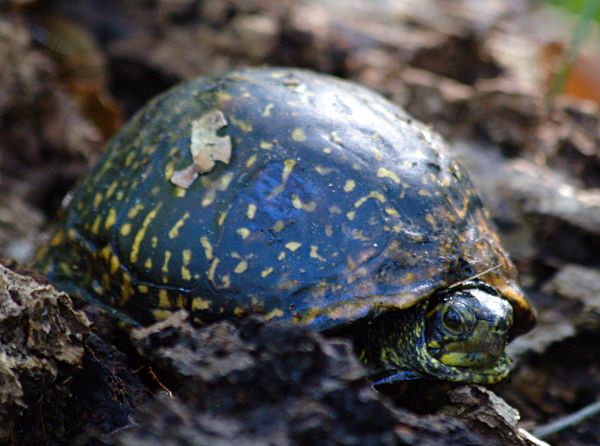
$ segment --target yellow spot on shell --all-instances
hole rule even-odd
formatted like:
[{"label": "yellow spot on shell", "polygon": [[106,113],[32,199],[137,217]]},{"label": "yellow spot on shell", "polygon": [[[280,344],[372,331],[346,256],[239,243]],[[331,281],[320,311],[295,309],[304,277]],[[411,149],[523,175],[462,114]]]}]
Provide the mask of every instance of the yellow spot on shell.
[{"label": "yellow spot on shell", "polygon": [[105,195],[107,199],[110,199],[113,194],[118,186],[119,182],[116,180],[114,180],[109,186],[107,190]]},{"label": "yellow spot on shell", "polygon": [[116,212],[114,208],[110,208],[106,219],[104,225],[105,230],[108,230],[115,224],[116,220]]},{"label": "yellow spot on shell", "polygon": [[213,248],[209,240],[206,236],[204,236],[199,239],[204,250],[205,256],[207,260],[212,260],[213,256]]},{"label": "yellow spot on shell", "polygon": [[101,223],[101,216],[99,215],[97,215],[95,220],[92,226],[91,230],[92,234],[98,235],[96,234],[98,234]]},{"label": "yellow spot on shell", "polygon": [[123,272],[122,276],[121,293],[121,298],[120,305],[124,305],[135,293],[135,292],[131,285],[132,280],[130,275],[126,272]]},{"label": "yellow spot on shell", "polygon": [[277,317],[282,317],[284,314],[282,310],[277,308],[273,310],[265,315],[265,320],[270,320]]},{"label": "yellow spot on shell", "polygon": [[122,225],[120,230],[120,234],[125,237],[129,235],[131,232],[131,228],[132,228],[130,223],[126,223]]},{"label": "yellow spot on shell", "polygon": [[265,150],[269,150],[273,148],[273,144],[263,140],[260,144],[260,148]]},{"label": "yellow spot on shell", "polygon": [[432,214],[428,213],[425,217],[427,222],[431,225],[433,230],[436,230],[437,228],[437,224]]},{"label": "yellow spot on shell", "polygon": [[115,255],[111,255],[110,262],[110,272],[113,274],[117,273],[119,269],[120,265],[120,263],[117,256]]},{"label": "yellow spot on shell", "polygon": [[246,167],[249,168],[253,166],[257,159],[257,155],[255,154],[254,153],[246,162]]},{"label": "yellow spot on shell", "polygon": [[141,227],[136,234],[132,246],[131,250],[130,259],[131,263],[136,263],[138,259],[139,248],[149,226],[153,220],[156,216],[162,205],[160,202],[154,209],[147,214],[143,222]]},{"label": "yellow spot on shell", "polygon": [[153,261],[152,263],[152,258],[148,257],[145,262],[144,265],[145,268],[149,270],[152,269]]},{"label": "yellow spot on shell", "polygon": [[356,215],[356,212],[354,211],[349,211],[351,212],[347,212],[346,216],[349,220],[353,221]]},{"label": "yellow spot on shell", "polygon": [[284,168],[282,172],[282,182],[285,186],[293,169],[296,163],[296,159],[287,159],[285,160],[284,161]]},{"label": "yellow spot on shell", "polygon": [[225,174],[220,178],[218,179],[216,183],[209,188],[205,194],[201,203],[202,207],[207,207],[213,203],[216,197],[216,191],[226,191],[234,177],[234,173],[230,172]]},{"label": "yellow spot on shell", "polygon": [[216,270],[217,267],[220,261],[220,259],[218,258],[214,258],[207,272],[207,277],[214,285],[214,277]]},{"label": "yellow spot on shell", "polygon": [[188,219],[190,215],[189,212],[186,212],[181,219],[179,219],[171,229],[169,232],[169,238],[172,239],[178,237],[179,233],[179,229],[184,225],[186,220]]},{"label": "yellow spot on shell", "polygon": [[147,294],[149,291],[149,290],[148,286],[144,285],[138,285],[138,291],[143,294]]},{"label": "yellow spot on shell", "polygon": [[236,229],[237,234],[239,234],[244,240],[247,239],[250,234],[250,230],[247,228],[243,227]]},{"label": "yellow spot on shell", "polygon": [[327,175],[333,172],[333,169],[328,167],[325,167],[321,165],[316,165],[315,167],[315,171],[321,175]]},{"label": "yellow spot on shell", "polygon": [[165,174],[164,174],[166,179],[169,180],[171,179],[174,173],[175,169],[175,164],[172,160],[171,162],[168,162],[165,166]]},{"label": "yellow spot on shell", "polygon": [[385,168],[381,167],[377,170],[377,177],[382,178],[390,178],[394,183],[399,184],[401,182],[399,177],[393,172]]},{"label": "yellow spot on shell", "polygon": [[165,289],[160,289],[159,294],[159,301],[158,306],[163,309],[167,309],[171,307],[171,305],[167,290]]},{"label": "yellow spot on shell", "polygon": [[144,205],[140,203],[139,203],[130,209],[129,210],[127,214],[128,218],[132,219],[136,217],[139,213],[141,211],[144,209]]},{"label": "yellow spot on shell", "polygon": [[251,132],[253,128],[251,124],[247,122],[240,120],[239,120],[232,116],[230,116],[231,123],[242,130],[243,132],[247,133]]},{"label": "yellow spot on shell", "polygon": [[351,179],[350,179],[346,181],[343,187],[343,189],[345,192],[349,192],[353,191],[356,185],[355,181]]},{"label": "yellow spot on shell", "polygon": [[273,231],[274,231],[278,233],[282,231],[285,227],[285,223],[281,220],[277,220],[273,226]]},{"label": "yellow spot on shell", "polygon": [[179,198],[181,198],[185,197],[187,190],[181,187],[175,187],[175,196]]},{"label": "yellow spot on shell", "polygon": [[227,102],[229,102],[231,99],[232,98],[230,94],[226,92],[222,91],[218,91],[220,92],[217,92],[217,98],[220,103]]},{"label": "yellow spot on shell", "polygon": [[235,316],[240,317],[244,315],[245,314],[245,310],[241,307],[240,306],[236,306],[233,312]]},{"label": "yellow spot on shell", "polygon": [[274,270],[273,267],[268,267],[261,271],[261,277],[264,278],[268,276]]},{"label": "yellow spot on shell", "polygon": [[323,152],[326,154],[330,154],[332,151],[333,150],[329,147],[325,147],[324,149],[323,147]]},{"label": "yellow spot on shell", "polygon": [[332,214],[338,214],[338,215],[342,213],[342,209],[336,205],[335,205],[328,207],[328,211]]},{"label": "yellow spot on shell", "polygon": [[191,306],[191,311],[207,310],[211,307],[212,303],[210,300],[203,299],[200,297],[195,297],[192,299]]},{"label": "yellow spot on shell", "polygon": [[191,260],[191,250],[189,249],[184,249],[182,252],[182,260],[181,275],[183,280],[191,280],[192,278],[191,273],[188,267]]},{"label": "yellow spot on shell", "polygon": [[262,115],[263,117],[267,117],[271,116],[271,111],[274,105],[273,103],[268,103],[263,110]]},{"label": "yellow spot on shell", "polygon": [[249,204],[247,209],[247,213],[246,214],[249,219],[253,219],[255,216],[257,208],[255,204]]},{"label": "yellow spot on shell", "polygon": [[424,189],[420,189],[418,192],[419,195],[422,196],[431,196],[431,193],[428,191]]},{"label": "yellow spot on shell", "polygon": [[229,288],[231,284],[231,280],[229,275],[224,275],[221,280],[222,280],[222,287],[225,288]]},{"label": "yellow spot on shell", "polygon": [[234,270],[234,273],[240,274],[246,271],[248,267],[248,263],[244,260],[243,260],[238,263]]},{"label": "yellow spot on shell", "polygon": [[156,236],[152,236],[151,239],[151,244],[152,248],[156,249],[158,242],[158,238]]},{"label": "yellow spot on shell", "polygon": [[107,261],[109,260],[112,255],[112,251],[110,246],[109,245],[105,245],[100,251],[100,257]]},{"label": "yellow spot on shell", "polygon": [[120,190],[117,192],[116,199],[118,201],[122,201],[124,197],[124,192]]},{"label": "yellow spot on shell", "polygon": [[336,131],[332,131],[330,134],[330,139],[333,143],[338,145],[342,143],[342,140],[340,136],[338,135]]},{"label": "yellow spot on shell", "polygon": [[388,208],[385,209],[385,212],[389,215],[393,217],[399,217],[399,213],[396,210],[396,209],[388,207]]},{"label": "yellow spot on shell", "polygon": [[325,235],[329,237],[333,235],[333,227],[330,225],[326,225],[325,228]]},{"label": "yellow spot on shell", "polygon": [[310,257],[316,259],[320,261],[326,261],[326,259],[318,254],[318,246],[314,245],[311,245],[310,252]]},{"label": "yellow spot on shell", "polygon": [[96,209],[101,203],[103,198],[101,193],[96,193],[95,197],[94,198],[93,205]]},{"label": "yellow spot on shell", "polygon": [[281,261],[285,259],[286,255],[286,253],[282,251],[283,252],[280,252],[278,256],[278,260]]},{"label": "yellow spot on shell", "polygon": [[[384,158],[383,153],[378,149],[374,147],[373,146],[372,151],[375,157],[378,161],[382,161]],[[378,137],[377,139],[379,139]]]},{"label": "yellow spot on shell", "polygon": [[301,247],[302,244],[301,243],[292,241],[293,242],[290,242],[286,243],[285,247],[289,250],[293,252],[294,252]]},{"label": "yellow spot on shell", "polygon": [[164,260],[162,268],[162,270],[165,274],[169,272],[168,265],[172,254],[170,250],[166,250],[164,253]]},{"label": "yellow spot on shell", "polygon": [[63,238],[63,231],[61,230],[57,232],[56,232],[52,238],[50,242],[51,247],[52,246],[56,246],[60,244],[62,242]]},{"label": "yellow spot on shell", "polygon": [[368,199],[372,198],[377,200],[382,203],[386,203],[386,199],[385,196],[381,193],[377,191],[372,191],[367,195],[362,197],[358,200],[357,200],[354,205],[357,209],[358,208],[364,204]]},{"label": "yellow spot on shell", "polygon": [[306,140],[306,136],[304,132],[301,128],[295,128],[292,134],[292,138],[293,140],[298,142],[302,142]]},{"label": "yellow spot on shell", "polygon": [[126,157],[124,163],[125,166],[127,167],[131,166],[132,163],[135,158],[136,154],[136,152],[135,151],[131,151]]},{"label": "yellow spot on shell", "polygon": [[291,202],[292,200],[292,205],[297,209],[301,209],[307,212],[314,212],[316,208],[316,203],[315,201],[311,201],[307,203],[303,203],[301,199],[296,195],[292,193]]},{"label": "yellow spot on shell", "polygon": [[223,225],[228,213],[228,211],[224,211],[219,214],[218,223],[219,226],[223,226]]}]

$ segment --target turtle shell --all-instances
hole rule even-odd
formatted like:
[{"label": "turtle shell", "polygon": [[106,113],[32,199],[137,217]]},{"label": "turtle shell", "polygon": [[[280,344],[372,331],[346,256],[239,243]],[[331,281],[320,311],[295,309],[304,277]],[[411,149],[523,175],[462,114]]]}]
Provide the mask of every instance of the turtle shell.
[{"label": "turtle shell", "polygon": [[171,89],[146,105],[113,140],[93,170],[73,192],[60,227],[42,257],[41,264],[57,287],[120,308],[141,324],[162,318],[183,307],[201,322],[261,312],[268,319],[284,319],[308,324],[323,331],[393,308],[408,308],[439,290],[476,276],[497,288],[514,307],[517,332],[527,330],[534,317],[517,284],[515,269],[501,246],[489,216],[465,171],[449,155],[441,137],[381,96],[355,84],[307,71],[287,69],[248,69],[214,77],[201,78]]}]

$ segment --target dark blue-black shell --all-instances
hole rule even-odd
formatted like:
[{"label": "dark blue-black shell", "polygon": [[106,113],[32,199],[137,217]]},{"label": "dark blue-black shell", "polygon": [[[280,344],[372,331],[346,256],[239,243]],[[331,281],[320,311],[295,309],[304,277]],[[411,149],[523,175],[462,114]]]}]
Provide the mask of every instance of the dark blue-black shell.
[{"label": "dark blue-black shell", "polygon": [[[48,248],[41,255],[40,263],[56,287],[120,308],[141,324],[161,319],[180,308],[188,309],[196,320],[205,321],[262,312],[268,319],[286,319],[327,329],[392,308],[408,308],[440,289],[482,273],[481,279],[495,286],[515,306],[517,326],[531,320],[531,310],[515,282],[515,270],[500,245],[487,214],[465,171],[449,156],[439,136],[376,93],[348,82],[306,71],[286,69],[248,69],[214,77],[201,78],[171,89],[146,105],[111,142],[93,170],[74,191],[62,221]],[[174,185],[173,173],[187,171],[194,163],[190,149],[193,125],[216,113],[226,122],[215,134],[231,142],[231,156],[184,187]]]}]

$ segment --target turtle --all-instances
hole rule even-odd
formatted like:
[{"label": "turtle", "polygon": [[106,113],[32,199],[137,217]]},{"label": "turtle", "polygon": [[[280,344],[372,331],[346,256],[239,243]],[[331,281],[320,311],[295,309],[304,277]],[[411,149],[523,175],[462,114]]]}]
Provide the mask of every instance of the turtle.
[{"label": "turtle", "polygon": [[349,337],[376,384],[423,377],[462,382],[493,383],[508,375],[512,362],[504,350],[508,340],[531,329],[536,315],[518,284],[517,271],[501,244],[491,218],[463,167],[452,157],[442,137],[379,94],[356,83],[302,69],[267,67],[242,69],[199,78],[174,87],[148,102],[114,137],[89,174],[68,194],[58,227],[38,256],[38,266],[56,287],[123,315],[129,323],[145,325],[164,319],[180,308],[188,311],[193,322],[203,324],[260,313],[266,321],[280,321],[307,326],[322,333]]}]

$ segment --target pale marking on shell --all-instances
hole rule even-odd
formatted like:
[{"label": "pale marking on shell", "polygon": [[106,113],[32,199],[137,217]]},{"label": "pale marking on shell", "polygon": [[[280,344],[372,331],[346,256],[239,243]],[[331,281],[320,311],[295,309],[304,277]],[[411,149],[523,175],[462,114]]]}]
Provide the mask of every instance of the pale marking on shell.
[{"label": "pale marking on shell", "polygon": [[207,271],[207,277],[212,284],[216,286],[218,285],[214,282],[214,278],[216,270],[216,269],[220,261],[220,259],[215,257],[212,261],[211,265]]},{"label": "pale marking on shell", "polygon": [[393,172],[385,168],[381,167],[377,170],[377,177],[382,178],[390,178],[394,183],[399,184],[401,182],[399,177]]},{"label": "pale marking on shell", "polygon": [[294,252],[301,247],[302,244],[298,242],[292,241],[287,243],[286,243],[285,247],[289,250],[293,252]]},{"label": "pale marking on shell", "polygon": [[164,260],[162,268],[162,272],[166,274],[169,272],[169,268],[168,265],[172,255],[171,251],[167,250],[164,253]]},{"label": "pale marking on shell", "polygon": [[292,204],[294,208],[303,210],[307,212],[314,212],[316,208],[316,204],[317,205],[315,201],[311,201],[307,203],[303,203],[301,199],[297,195],[293,194],[292,194],[291,198]]},{"label": "pale marking on shell", "polygon": [[266,278],[274,269],[273,267],[268,267],[261,271],[261,276],[262,278]]},{"label": "pale marking on shell", "polygon": [[120,234],[125,237],[129,235],[131,232],[132,227],[130,223],[125,223],[121,226],[120,230]]},{"label": "pale marking on shell", "polygon": [[265,320],[270,320],[277,317],[282,317],[284,314],[282,310],[277,308],[275,309],[265,315]]},{"label": "pale marking on shell", "polygon": [[353,191],[356,185],[356,182],[352,179],[348,179],[350,180],[346,180],[345,185],[344,183],[343,189],[345,192],[349,192]]},{"label": "pale marking on shell", "polygon": [[270,150],[273,148],[273,144],[269,142],[263,140],[260,144],[260,148],[266,150]]},{"label": "pale marking on shell", "polygon": [[234,270],[234,273],[240,274],[246,271],[248,267],[248,264],[246,260],[241,260],[236,266]]},{"label": "pale marking on shell", "polygon": [[188,280],[188,281],[192,279],[191,273],[188,267],[190,263],[191,259],[191,250],[189,249],[184,249],[182,252],[182,260],[181,275],[183,280]]},{"label": "pale marking on shell", "polygon": [[250,234],[250,230],[249,229],[244,227],[241,227],[236,230],[237,234],[241,236],[242,239],[244,240],[248,238]]},{"label": "pale marking on shell", "polygon": [[191,302],[191,311],[207,310],[211,307],[212,303],[211,301],[207,299],[203,299],[200,297],[194,297]]},{"label": "pale marking on shell", "polygon": [[185,212],[184,214],[175,224],[170,230],[168,234],[168,235],[170,239],[174,239],[178,237],[180,228],[184,225],[186,220],[190,217],[190,213],[189,212]]},{"label": "pale marking on shell", "polygon": [[175,185],[181,188],[186,189],[190,187],[199,174],[207,173],[213,170],[217,160],[226,164],[230,163],[232,146],[231,139],[228,135],[220,136],[217,132],[228,124],[223,113],[219,110],[215,110],[205,114],[192,122],[190,150],[194,162],[189,166],[181,170],[173,172],[169,179]]},{"label": "pale marking on shell", "polygon": [[353,204],[357,208],[361,207],[367,200],[372,198],[375,199],[381,203],[385,203],[386,199],[384,195],[380,192],[376,191],[372,191],[367,195],[362,197]]},{"label": "pale marking on shell", "polygon": [[200,239],[201,244],[204,250],[205,256],[207,260],[212,260],[213,256],[213,249],[212,245],[209,240],[207,236],[202,236]]},{"label": "pale marking on shell", "polygon": [[306,136],[302,128],[295,128],[292,133],[292,139],[297,142],[302,142],[306,140]]},{"label": "pale marking on shell", "polygon": [[318,254],[318,246],[314,245],[311,245],[310,250],[310,257],[318,260],[323,262],[327,260],[326,259]]},{"label": "pale marking on shell", "polygon": [[246,214],[249,219],[254,219],[256,212],[257,208],[256,205],[251,203],[251,204],[248,205],[247,212]]},{"label": "pale marking on shell", "polygon": [[272,103],[268,103],[264,108],[262,114],[263,117],[267,117],[271,116],[271,111],[274,106],[274,104]]},{"label": "pale marking on shell", "polygon": [[136,263],[138,259],[139,248],[149,226],[156,216],[162,205],[160,202],[156,207],[149,212],[144,219],[142,226],[137,232],[135,236],[133,244],[131,250],[130,259],[131,263]]}]

